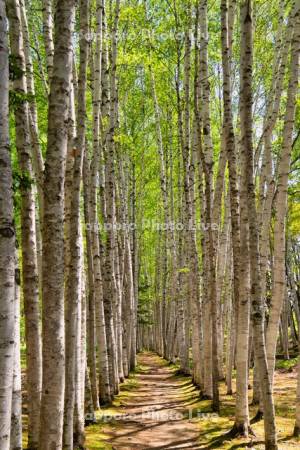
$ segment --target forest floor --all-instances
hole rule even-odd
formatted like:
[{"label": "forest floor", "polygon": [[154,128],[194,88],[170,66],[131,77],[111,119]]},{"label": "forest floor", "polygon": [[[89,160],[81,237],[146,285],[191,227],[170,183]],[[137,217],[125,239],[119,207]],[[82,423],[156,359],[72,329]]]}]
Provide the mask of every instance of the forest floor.
[{"label": "forest floor", "polygon": [[[263,421],[252,426],[256,436],[251,439],[240,439],[228,440],[226,433],[232,428],[234,417],[234,397],[226,395],[225,386],[222,382],[220,387],[221,401],[221,413],[217,415],[211,412],[211,401],[199,401],[199,391],[192,383],[190,377],[185,377],[177,374],[175,366],[171,366],[161,358],[151,353],[139,354],[137,371],[129,377],[121,387],[120,393],[115,399],[113,407],[103,409],[97,413],[97,424],[90,426],[86,428],[86,449],[91,450],[130,450],[155,449],[167,450],[178,449],[220,449],[233,450],[249,448],[257,450],[263,449]],[[291,438],[294,420],[294,410],[296,390],[296,361],[280,362],[275,376],[275,394],[279,450],[300,448],[300,441]],[[251,417],[255,415],[256,409],[251,407]]]}]

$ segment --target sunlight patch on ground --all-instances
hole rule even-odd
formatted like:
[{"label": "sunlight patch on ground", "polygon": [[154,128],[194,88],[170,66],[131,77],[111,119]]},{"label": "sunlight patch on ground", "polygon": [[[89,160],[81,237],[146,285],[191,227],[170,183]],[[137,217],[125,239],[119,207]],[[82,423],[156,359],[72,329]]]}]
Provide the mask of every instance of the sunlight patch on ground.
[{"label": "sunlight patch on ground", "polygon": [[[200,401],[198,395],[198,390],[192,385],[190,377],[178,375],[176,365],[170,365],[158,357],[154,357],[161,367],[169,366],[170,372],[174,373],[173,377],[178,385],[174,398],[182,401],[182,405],[188,411],[184,413],[186,420],[191,420],[199,430],[199,449],[207,449],[236,450],[246,448],[252,448],[256,450],[264,449],[263,440],[263,421],[252,426],[256,436],[254,438],[226,440],[225,435],[232,427],[234,423],[235,400],[233,396],[226,395],[226,385],[220,382],[221,410],[219,417],[209,415],[211,411],[211,404],[210,400]],[[297,360],[289,362],[278,362],[277,366],[279,370],[276,374],[275,381],[275,397],[279,446],[280,450],[296,449],[300,447],[300,441],[292,437],[294,422],[295,411],[296,379],[297,375],[294,367]],[[103,428],[107,431],[107,427],[114,429],[119,428],[117,423],[113,422],[108,425],[101,423],[87,428],[87,446],[88,450],[111,449],[109,445],[103,442],[109,437],[104,433]],[[139,391],[135,392],[138,382],[133,374],[133,378],[129,378],[122,386],[120,395],[115,398],[114,405],[119,408],[112,407],[108,410],[112,415],[122,412],[121,404],[132,396],[138,404],[138,397],[143,398]],[[147,373],[149,368],[142,366],[138,366],[137,373]],[[251,418],[256,414],[256,407],[250,406]],[[190,419],[188,409],[194,411]],[[252,392],[250,389],[249,393],[250,401]],[[197,414],[201,414],[201,418],[197,418]]]}]

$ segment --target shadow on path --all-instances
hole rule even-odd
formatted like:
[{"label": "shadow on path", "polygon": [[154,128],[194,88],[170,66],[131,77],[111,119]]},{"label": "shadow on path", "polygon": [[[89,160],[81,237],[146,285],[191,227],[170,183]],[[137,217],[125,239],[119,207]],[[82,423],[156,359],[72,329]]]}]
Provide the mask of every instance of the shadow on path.
[{"label": "shadow on path", "polygon": [[204,449],[198,445],[199,429],[197,423],[190,419],[189,414],[193,404],[199,400],[199,391],[189,382],[176,377],[172,368],[164,365],[163,361],[153,354],[147,353],[139,356],[139,363],[150,369],[136,376],[138,384],[133,393],[127,399],[122,399],[121,412],[113,426],[104,427],[105,436],[109,436],[107,442],[116,450],[168,449]]}]

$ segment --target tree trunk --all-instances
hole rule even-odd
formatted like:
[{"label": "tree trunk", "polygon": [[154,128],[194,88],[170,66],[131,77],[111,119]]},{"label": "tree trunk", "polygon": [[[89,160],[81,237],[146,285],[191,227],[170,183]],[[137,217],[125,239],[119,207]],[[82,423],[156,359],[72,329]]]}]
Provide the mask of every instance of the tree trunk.
[{"label": "tree trunk", "polygon": [[46,61],[48,76],[48,82],[50,86],[53,70],[54,47],[53,36],[53,15],[52,10],[53,4],[51,0],[43,0],[43,23],[44,43],[46,55]]},{"label": "tree trunk", "polygon": [[64,429],[63,444],[64,450],[73,449],[74,412],[75,398],[76,340],[78,335],[78,318],[81,307],[82,294],[81,289],[81,284],[82,270],[81,265],[82,261],[81,256],[81,232],[80,209],[80,197],[83,161],[86,143],[85,144],[86,118],[86,94],[88,55],[89,44],[87,39],[89,28],[89,0],[81,0],[79,5],[80,9],[80,21],[81,37],[79,45],[80,47],[80,60],[78,84],[77,137],[75,143],[75,155],[72,184],[71,206],[70,211],[70,263],[67,281],[66,298],[66,359],[65,382],[66,383],[65,394]]},{"label": "tree trunk", "polygon": [[18,266],[18,251],[16,248],[15,257],[15,262],[16,266],[15,271],[15,339],[14,358],[13,381],[12,406],[11,424],[10,443],[10,450],[22,450],[22,399],[21,376],[21,370],[20,325],[20,286],[21,282],[20,277],[20,270]]},{"label": "tree trunk", "polygon": [[266,337],[267,353],[271,381],[273,384],[273,378],[275,362],[276,345],[278,334],[280,316],[286,292],[286,242],[285,238],[286,232],[286,222],[288,191],[288,179],[289,175],[295,118],[295,114],[298,84],[299,80],[299,62],[300,40],[300,3],[296,2],[294,22],[294,30],[291,47],[290,77],[287,95],[287,102],[284,123],[282,149],[278,166],[278,176],[276,200],[276,208],[274,232],[274,276],[272,290],[272,298],[267,331]]},{"label": "tree trunk", "polygon": [[[28,431],[29,449],[37,449],[39,432],[39,422],[42,374],[39,300],[39,289],[36,240],[35,206],[32,176],[28,102],[17,102],[14,109],[16,132],[16,143],[19,165],[22,178],[21,189],[21,232],[22,254],[22,266],[24,301],[25,319],[26,354],[27,368],[28,414],[29,418]],[[10,24],[11,53],[14,60],[20,76],[15,76],[13,86],[15,95],[27,95],[27,87],[25,75],[26,71],[21,18],[21,13],[19,1],[10,0],[7,4]]]},{"label": "tree trunk", "polygon": [[13,205],[12,172],[10,155],[9,136],[9,89],[8,32],[5,1],[0,0],[0,46],[1,50],[0,55],[0,287],[0,398],[0,420],[1,424],[0,433],[0,447],[4,450],[9,450],[10,446],[11,411],[12,399],[13,369],[14,353],[14,332],[15,328],[14,321],[15,272],[15,232],[13,222]]},{"label": "tree trunk", "polygon": [[117,345],[115,331],[115,325],[117,301],[117,288],[115,270],[115,260],[117,248],[116,223],[116,208],[115,199],[116,195],[115,188],[115,166],[114,168],[115,143],[114,139],[117,122],[117,99],[116,76],[117,38],[117,32],[119,16],[120,1],[116,0],[111,36],[111,41],[110,96],[109,127],[107,135],[105,190],[106,198],[106,216],[108,229],[107,233],[106,242],[105,272],[104,277],[104,303],[109,369],[110,381],[113,394],[118,394],[119,385],[119,377],[117,359]]},{"label": "tree trunk", "polygon": [[213,145],[211,131],[210,104],[210,88],[208,68],[208,34],[207,11],[207,0],[200,0],[199,6],[200,28],[201,37],[200,42],[200,61],[201,73],[200,71],[202,90],[202,121],[203,151],[201,151],[202,165],[205,177],[206,223],[208,227],[207,233],[206,244],[207,260],[209,272],[208,281],[208,296],[210,305],[211,327],[212,375],[212,384],[213,406],[214,411],[219,411],[218,367],[217,314],[216,267],[216,259],[215,242],[212,224],[213,222]]},{"label": "tree trunk", "polygon": [[43,248],[43,376],[41,414],[41,424],[39,444],[39,450],[62,450],[62,444],[65,376],[64,317],[64,256],[63,252],[64,242],[64,171],[67,148],[67,124],[69,106],[70,84],[72,72],[72,36],[75,4],[74,0],[61,0],[57,5],[55,27],[55,45],[53,65],[53,73],[51,81],[49,101],[47,156],[45,166],[44,195]]},{"label": "tree trunk", "polygon": [[99,399],[97,381],[96,358],[96,328],[95,305],[95,292],[94,269],[93,257],[92,234],[93,227],[97,225],[92,223],[90,211],[90,167],[87,153],[85,153],[83,167],[84,202],[84,212],[86,236],[88,281],[87,310],[87,364],[88,378],[90,385],[93,403],[93,407],[95,410],[99,408]]},{"label": "tree trunk", "polygon": [[74,448],[84,448],[85,436],[84,425],[85,427],[85,407],[84,403],[85,389],[86,350],[86,280],[84,266],[84,255],[82,231],[80,229],[80,265],[81,269],[80,280],[80,301],[77,319],[76,353],[75,372],[75,394],[74,417]]},{"label": "tree trunk", "polygon": [[241,9],[241,59],[240,110],[241,132],[241,150],[244,156],[243,173],[243,181],[247,186],[247,202],[249,229],[250,266],[251,284],[252,316],[255,352],[257,357],[264,411],[265,439],[265,446],[267,450],[278,450],[277,444],[274,407],[271,389],[271,381],[269,375],[266,354],[264,327],[264,311],[261,287],[261,278],[259,263],[259,255],[258,226],[255,193],[253,166],[253,148],[252,89],[253,36],[252,9],[252,0],[247,0],[242,2]]},{"label": "tree trunk", "polygon": [[[34,98],[36,94],[35,89],[33,66],[31,52],[29,33],[26,8],[24,0],[20,0],[22,28],[24,51],[26,67],[26,71],[27,91],[29,95],[33,97],[28,106],[29,122],[31,142],[32,152],[32,158],[33,166],[37,187],[39,206],[39,219],[40,223],[38,227],[42,228],[43,210],[43,189],[44,167],[43,158],[39,138],[37,104]],[[39,278],[41,278],[42,252],[38,252],[38,260]],[[37,228],[37,235],[39,230]]]}]

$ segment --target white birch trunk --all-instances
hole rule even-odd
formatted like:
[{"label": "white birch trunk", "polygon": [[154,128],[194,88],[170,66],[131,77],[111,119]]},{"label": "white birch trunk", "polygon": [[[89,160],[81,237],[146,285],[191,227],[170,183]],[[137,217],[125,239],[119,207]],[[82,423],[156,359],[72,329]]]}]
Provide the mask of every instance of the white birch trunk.
[{"label": "white birch trunk", "polygon": [[67,129],[66,125],[68,117],[70,89],[72,70],[72,37],[75,2],[71,0],[61,0],[57,5],[55,27],[55,45],[52,75],[50,89],[48,119],[48,132],[47,155],[45,166],[44,197],[43,257],[43,376],[41,414],[41,423],[39,445],[39,450],[62,450],[62,444],[65,376],[64,312],[64,222],[64,186],[65,164],[67,149]]},{"label": "white birch trunk", "polygon": [[9,140],[9,97],[8,24],[6,16],[6,2],[0,0],[0,46],[2,50],[0,53],[0,421],[1,425],[0,430],[0,447],[4,450],[9,450],[10,446],[11,411],[12,399],[13,369],[14,351],[14,306],[15,284],[15,232],[13,222],[13,202],[12,173]]},{"label": "white birch trunk", "polygon": [[[16,143],[19,165],[23,180],[21,184],[21,232],[22,254],[22,267],[25,317],[26,354],[27,366],[28,414],[29,419],[28,430],[28,439],[30,448],[36,449],[38,444],[40,404],[42,375],[42,370],[39,303],[39,287],[37,257],[35,211],[34,191],[32,183],[31,150],[29,119],[29,110],[27,102],[17,102],[14,109],[16,132]],[[15,95],[27,95],[27,85],[25,75],[26,64],[25,59],[21,17],[21,10],[19,1],[10,0],[7,4],[10,24],[11,53],[15,59],[20,75],[15,77],[13,84]]]},{"label": "white birch trunk", "polygon": [[65,391],[64,429],[63,442],[63,446],[65,450],[73,450],[74,412],[76,385],[75,381],[76,359],[76,342],[77,336],[81,334],[78,329],[82,295],[81,286],[82,270],[81,265],[82,261],[81,254],[81,236],[80,203],[81,184],[84,154],[86,145],[85,139],[86,123],[86,95],[87,77],[88,55],[89,43],[87,39],[89,27],[89,0],[80,0],[80,27],[81,31],[80,46],[80,60],[78,84],[77,136],[76,141],[72,185],[72,189],[70,213],[70,264],[68,273],[66,293],[66,356],[65,379],[66,386]]},{"label": "white birch trunk", "polygon": [[266,353],[264,329],[264,309],[261,288],[261,284],[259,260],[258,225],[255,194],[254,179],[254,164],[253,147],[252,90],[253,36],[252,7],[252,0],[247,0],[242,2],[241,9],[241,71],[240,76],[241,80],[240,91],[241,148],[244,155],[243,174],[243,181],[247,186],[247,202],[249,229],[250,266],[251,278],[252,322],[253,322],[255,353],[257,358],[264,411],[265,441],[265,448],[268,450],[278,450],[277,444],[274,406],[271,389],[271,381],[269,376]]},{"label": "white birch trunk", "polygon": [[20,270],[18,266],[18,252],[16,248],[15,257],[15,262],[16,266],[15,271],[15,336],[14,359],[13,378],[12,408],[11,423],[10,446],[10,450],[22,450],[22,398],[21,375],[21,359],[20,336],[20,286],[21,282],[20,277]]},{"label": "white birch trunk", "polygon": [[287,194],[289,176],[295,117],[295,113],[299,76],[300,29],[300,1],[296,1],[295,22],[291,48],[290,76],[287,97],[287,102],[284,123],[282,149],[278,166],[278,175],[276,201],[276,208],[274,232],[274,275],[272,291],[272,299],[266,336],[267,352],[271,383],[273,378],[275,363],[276,346],[278,334],[280,316],[286,292],[286,271],[285,267],[286,247],[286,242],[285,240],[286,228],[285,224],[286,220],[288,192]]},{"label": "white birch trunk", "polygon": [[53,70],[54,49],[53,32],[53,11],[52,13],[53,6],[53,2],[50,0],[43,0],[43,23],[44,43],[46,55],[46,60],[48,76],[48,82],[50,86]]}]

